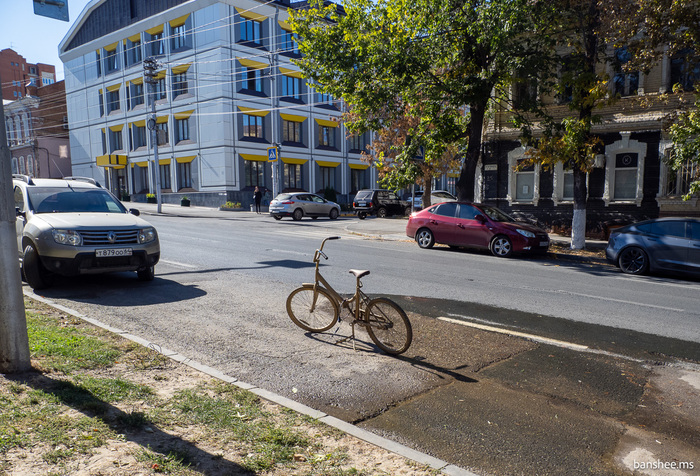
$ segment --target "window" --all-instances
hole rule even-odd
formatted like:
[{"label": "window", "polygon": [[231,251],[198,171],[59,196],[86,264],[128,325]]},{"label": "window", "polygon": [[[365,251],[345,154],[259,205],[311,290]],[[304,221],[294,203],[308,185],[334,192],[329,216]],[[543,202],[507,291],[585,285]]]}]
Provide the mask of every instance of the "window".
[{"label": "window", "polygon": [[131,89],[131,96],[130,100],[132,104],[130,105],[131,109],[135,108],[136,106],[144,104],[144,85],[141,81],[140,83],[131,83],[130,87]]},{"label": "window", "polygon": [[283,120],[282,134],[282,138],[283,142],[288,142],[300,144],[302,142],[301,138],[302,130],[302,123],[294,121],[287,120]]},{"label": "window", "polygon": [[336,167],[319,166],[320,172],[321,189],[331,188],[335,188],[335,175]]},{"label": "window", "polygon": [[350,136],[349,142],[349,146],[351,151],[357,151],[357,152],[365,150],[364,134],[360,134],[358,135],[354,135]]},{"label": "window", "polygon": [[476,208],[471,205],[465,204],[459,204],[459,213],[458,218],[468,220],[475,220],[476,216],[482,214]]},{"label": "window", "polygon": [[335,148],[335,128],[328,126],[319,124],[318,131],[318,146],[323,147]]},{"label": "window", "polygon": [[187,73],[186,72],[182,73],[173,75],[173,99],[181,95],[188,93],[188,88]]},{"label": "window", "polygon": [[137,193],[141,193],[145,192],[149,190],[149,186],[148,167],[137,166],[133,168],[133,173],[134,191]]},{"label": "window", "polygon": [[109,136],[110,154],[118,150],[123,150],[122,131],[120,127],[118,130],[113,130],[110,128]]},{"label": "window", "polygon": [[566,56],[561,59],[559,70],[559,84],[557,98],[557,102],[560,104],[569,104],[573,99],[573,89],[572,85],[574,81],[574,76],[576,69],[574,65],[574,58],[571,56]]},{"label": "window", "polygon": [[[516,177],[515,180],[516,187],[515,200],[522,201],[531,201],[534,197],[534,188],[535,176],[534,165],[530,165],[520,170],[515,172]],[[521,160],[517,162],[520,164]]]},{"label": "window", "polygon": [[189,117],[184,119],[175,119],[176,131],[176,144],[182,141],[190,140],[189,121]]},{"label": "window", "polygon": [[572,170],[565,170],[563,173],[563,187],[562,200],[569,201],[573,201],[574,197],[574,175]]},{"label": "window", "polygon": [[263,117],[247,114],[243,114],[243,137],[264,139]]},{"label": "window", "polygon": [[264,185],[264,168],[265,162],[261,161],[246,160],[244,161],[245,177],[245,187],[252,187],[256,186],[263,187]]},{"label": "window", "polygon": [[298,46],[295,40],[296,35],[290,31],[284,30],[283,28],[280,40],[281,54],[294,55],[298,55]]},{"label": "window", "polygon": [[248,67],[243,67],[242,74],[242,88],[247,90],[259,92],[263,93],[262,80],[262,70],[260,69]]},{"label": "window", "polygon": [[537,77],[527,77],[522,73],[518,73],[517,81],[513,85],[513,107],[520,109],[526,108],[534,104],[537,99],[538,87]]},{"label": "window", "polygon": [[141,48],[142,44],[140,38],[131,40],[127,40],[127,48],[125,54],[126,61],[126,65],[129,66],[140,63],[142,60],[142,52]]},{"label": "window", "polygon": [[109,50],[105,49],[105,55],[104,59],[105,65],[105,69],[106,73],[117,71],[119,67],[117,52],[117,48],[115,44],[113,48]]},{"label": "window", "polygon": [[177,51],[182,49],[191,48],[191,30],[188,30],[186,23],[178,26],[172,27],[171,38],[171,51]]},{"label": "window", "polygon": [[145,126],[139,126],[133,123],[132,128],[132,150],[135,150],[141,147],[147,147],[147,131]]},{"label": "window", "polygon": [[291,164],[283,163],[283,175],[284,173],[283,184],[284,188],[303,189],[302,183],[301,170],[301,164]]},{"label": "window", "polygon": [[617,200],[628,200],[636,198],[637,190],[637,176],[638,154],[634,153],[624,153],[622,154],[617,154],[615,158],[614,189],[613,199]]},{"label": "window", "polygon": [[618,95],[623,96],[628,96],[637,95],[639,87],[639,72],[635,72],[629,73],[624,70],[624,65],[631,60],[631,53],[625,48],[620,48],[616,50],[613,62],[613,66],[615,74],[613,78],[613,92]]},{"label": "window", "polygon": [[288,97],[299,100],[301,99],[301,88],[302,86],[300,78],[290,76],[282,75],[282,96]]},{"label": "window", "polygon": [[351,171],[351,176],[350,178],[351,182],[350,186],[351,190],[351,194],[353,194],[360,190],[367,188],[366,179],[367,174],[366,171],[368,169],[356,169],[352,168]]},{"label": "window", "polygon": [[107,154],[107,140],[106,136],[105,129],[102,129],[101,132],[101,137],[102,153],[103,155]]},{"label": "window", "polygon": [[157,78],[157,82],[155,86],[155,100],[162,100],[167,99],[167,86],[165,74],[161,73]]},{"label": "window", "polygon": [[102,74],[101,55],[99,50],[97,51],[96,52],[96,57],[95,62],[96,60],[97,73],[97,77],[100,77]]},{"label": "window", "polygon": [[164,164],[159,165],[160,182],[160,186],[161,190],[171,190],[171,184],[170,163]]},{"label": "window", "polygon": [[178,163],[177,166],[178,190],[192,188],[192,181],[191,162],[186,162],[184,163]]},{"label": "window", "polygon": [[[682,196],[690,193],[690,185],[696,177],[700,176],[700,165],[688,159],[678,170],[674,170],[667,166],[666,181],[663,194],[666,196]],[[665,163],[667,163],[671,153],[671,149],[667,149]]]},{"label": "window", "polygon": [[317,92],[316,95],[316,105],[324,106],[328,106],[335,107],[335,106],[332,94]]},{"label": "window", "polygon": [[148,47],[148,51],[150,56],[161,56],[165,54],[165,44],[163,36],[163,31],[161,26],[161,30],[150,35],[150,39]]},{"label": "window", "polygon": [[119,89],[115,90],[109,91],[107,93],[107,114],[120,109]]},{"label": "window", "polygon": [[671,88],[676,85],[680,85],[685,91],[693,91],[697,82],[700,81],[700,57],[696,56],[693,50],[687,49],[683,49],[678,55],[671,59],[671,69],[670,74]]},{"label": "window", "polygon": [[167,121],[165,122],[157,122],[156,127],[157,146],[167,145],[169,144],[169,140],[168,125]]},{"label": "window", "polygon": [[99,108],[100,116],[104,116],[104,103],[103,90],[99,90],[98,94]]},{"label": "window", "polygon": [[262,30],[262,22],[252,19],[245,18],[241,18],[240,29],[241,37],[241,41],[247,42],[251,42],[257,44],[261,44]]},{"label": "window", "polygon": [[448,202],[439,205],[433,212],[434,214],[447,217],[455,217],[457,210],[457,204],[454,202]]}]

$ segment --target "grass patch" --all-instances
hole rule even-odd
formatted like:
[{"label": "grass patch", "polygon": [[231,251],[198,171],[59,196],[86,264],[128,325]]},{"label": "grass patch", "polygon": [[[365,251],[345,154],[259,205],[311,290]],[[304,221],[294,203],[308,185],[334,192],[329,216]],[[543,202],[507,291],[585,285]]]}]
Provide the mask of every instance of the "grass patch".
[{"label": "grass patch", "polygon": [[180,475],[195,474],[187,469],[191,466],[188,455],[178,451],[172,451],[165,454],[154,452],[149,448],[139,450],[135,456],[138,461],[146,463],[155,473]]}]

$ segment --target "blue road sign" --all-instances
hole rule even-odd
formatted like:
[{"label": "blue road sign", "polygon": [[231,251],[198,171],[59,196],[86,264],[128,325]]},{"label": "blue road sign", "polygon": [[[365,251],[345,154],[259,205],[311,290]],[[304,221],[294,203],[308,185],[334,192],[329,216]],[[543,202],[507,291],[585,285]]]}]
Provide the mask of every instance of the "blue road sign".
[{"label": "blue road sign", "polygon": [[274,147],[267,148],[268,152],[268,160],[269,162],[273,162],[277,161],[278,157],[278,148]]},{"label": "blue road sign", "polygon": [[44,16],[68,22],[69,18],[68,5],[67,0],[33,0],[34,12],[37,15]]}]

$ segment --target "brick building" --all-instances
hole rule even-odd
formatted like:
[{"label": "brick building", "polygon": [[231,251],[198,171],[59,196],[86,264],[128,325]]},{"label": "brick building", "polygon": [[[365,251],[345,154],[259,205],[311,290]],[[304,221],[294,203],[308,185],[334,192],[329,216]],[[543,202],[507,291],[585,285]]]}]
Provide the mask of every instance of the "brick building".
[{"label": "brick building", "polygon": [[0,51],[0,78],[2,81],[2,98],[8,100],[15,100],[28,95],[28,88],[34,87],[39,89],[45,86],[55,83],[56,77],[55,66],[41,63],[32,64],[27,62],[25,58],[11,49],[4,49]]}]

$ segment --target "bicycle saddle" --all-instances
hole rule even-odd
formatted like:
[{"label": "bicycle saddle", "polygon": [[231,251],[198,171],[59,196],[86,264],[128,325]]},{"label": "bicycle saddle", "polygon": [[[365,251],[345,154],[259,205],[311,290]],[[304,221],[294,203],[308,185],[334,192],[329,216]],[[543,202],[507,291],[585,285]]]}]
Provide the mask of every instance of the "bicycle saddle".
[{"label": "bicycle saddle", "polygon": [[350,269],[349,272],[350,273],[354,275],[358,278],[361,278],[369,274],[370,274],[370,270],[362,270]]}]

